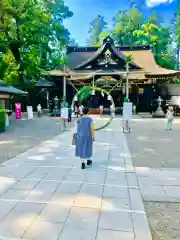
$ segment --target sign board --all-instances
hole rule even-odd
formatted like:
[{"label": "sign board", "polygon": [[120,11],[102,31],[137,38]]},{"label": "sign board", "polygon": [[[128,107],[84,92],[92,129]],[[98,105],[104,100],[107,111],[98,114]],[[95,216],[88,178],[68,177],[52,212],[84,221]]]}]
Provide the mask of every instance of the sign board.
[{"label": "sign board", "polygon": [[68,108],[61,108],[61,117],[63,118],[67,118],[68,120]]},{"label": "sign board", "polygon": [[27,111],[28,119],[33,119],[34,115],[33,117],[33,110],[32,106],[27,106]]},{"label": "sign board", "polygon": [[132,102],[124,102],[123,105],[123,119],[126,120],[130,120],[132,117]]},{"label": "sign board", "polygon": [[21,108],[21,103],[17,102],[16,104],[15,102],[15,112],[16,120],[20,120],[22,115]]}]

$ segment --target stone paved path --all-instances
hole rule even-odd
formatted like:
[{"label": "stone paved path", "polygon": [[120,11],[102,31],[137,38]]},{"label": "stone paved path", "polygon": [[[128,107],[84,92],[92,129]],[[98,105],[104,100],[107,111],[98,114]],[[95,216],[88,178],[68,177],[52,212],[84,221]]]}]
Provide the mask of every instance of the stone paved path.
[{"label": "stone paved path", "polygon": [[105,131],[101,131],[97,133],[92,167],[81,171],[79,162],[74,156],[74,149],[71,145],[71,140],[73,131],[68,131],[7,162],[0,166],[0,239],[9,239],[50,240],[114,240],[152,240],[140,191],[137,183],[135,174],[125,136],[120,131],[120,120],[116,119]]},{"label": "stone paved path", "polygon": [[[64,126],[61,120],[57,118],[52,118],[44,116],[46,117],[36,118],[32,120],[13,120],[11,124],[5,133],[1,133],[0,136],[0,163],[1,163],[10,159],[22,153],[46,140],[58,135],[59,134],[64,131]],[[70,127],[72,124],[71,122]]]}]

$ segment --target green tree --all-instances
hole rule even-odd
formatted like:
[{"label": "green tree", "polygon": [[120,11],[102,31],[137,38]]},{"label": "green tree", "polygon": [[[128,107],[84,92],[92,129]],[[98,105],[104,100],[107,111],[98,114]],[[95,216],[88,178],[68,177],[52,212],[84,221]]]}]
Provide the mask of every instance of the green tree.
[{"label": "green tree", "polygon": [[103,16],[99,15],[95,18],[95,19],[91,21],[90,26],[89,32],[90,36],[88,40],[88,43],[95,46],[97,45],[98,47],[100,44],[100,34],[102,34],[103,33],[106,28],[107,30],[107,25],[108,25]]},{"label": "green tree", "polygon": [[112,31],[112,35],[116,44],[125,45],[149,45],[152,47],[153,51],[158,63],[165,67],[174,68],[174,52],[169,50],[169,45],[172,41],[172,30],[168,27],[161,24],[162,20],[154,13],[147,19],[145,15],[134,5],[133,5],[131,9],[127,11],[122,11],[118,13],[114,19],[114,26]]},{"label": "green tree", "polygon": [[132,45],[136,43],[137,39],[137,37],[133,34],[135,30],[139,30],[141,26],[143,23],[143,15],[138,9],[136,6],[137,5],[133,5],[131,9],[127,11],[119,11],[119,12],[113,19],[114,23],[112,31],[112,35],[114,40],[116,44],[123,45]]},{"label": "green tree", "polygon": [[[59,63],[62,56],[61,50],[62,50],[69,39],[68,31],[65,28],[63,24],[63,20],[72,16],[72,13],[67,6],[65,6],[63,0],[47,1],[23,0],[1,0],[0,23],[0,46],[3,50],[5,55],[8,55],[10,50],[14,58],[16,65],[20,84],[24,85],[26,79],[35,79],[40,73],[42,69],[50,69]],[[5,72],[3,78],[7,78],[7,74]],[[58,51],[59,55],[55,52],[58,46]],[[8,65],[6,61],[4,65]],[[9,65],[11,65],[10,61]]]}]

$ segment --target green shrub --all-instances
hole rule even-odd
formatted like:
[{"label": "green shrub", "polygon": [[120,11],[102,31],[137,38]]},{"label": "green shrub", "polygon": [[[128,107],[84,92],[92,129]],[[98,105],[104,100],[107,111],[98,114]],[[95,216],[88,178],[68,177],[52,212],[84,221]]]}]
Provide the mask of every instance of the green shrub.
[{"label": "green shrub", "polygon": [[4,109],[0,109],[0,132],[4,132],[6,128],[6,111]]}]

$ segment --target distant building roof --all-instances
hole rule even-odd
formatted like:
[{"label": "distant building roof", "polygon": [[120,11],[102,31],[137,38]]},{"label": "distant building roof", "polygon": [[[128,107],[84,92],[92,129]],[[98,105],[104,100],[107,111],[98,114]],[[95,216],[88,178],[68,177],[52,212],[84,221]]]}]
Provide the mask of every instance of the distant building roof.
[{"label": "distant building roof", "polygon": [[[105,46],[112,52],[119,58],[125,60],[128,55],[132,55],[132,64],[136,66],[137,68],[135,72],[133,71],[129,76],[133,78],[137,78],[139,73],[140,79],[155,78],[164,78],[171,77],[180,76],[180,70],[171,70],[161,67],[157,64],[154,56],[150,46],[115,46],[111,38],[109,42],[106,38],[102,47],[93,47],[89,46],[85,47],[74,47],[70,46],[67,48],[68,60],[68,68],[74,71],[79,70],[81,68],[83,73],[86,69],[82,70],[82,67],[87,67],[87,64],[91,65],[93,60],[94,62],[102,52]],[[135,74],[137,70],[138,74]],[[91,69],[89,69],[90,73]]]},{"label": "distant building roof", "polygon": [[[56,69],[47,73],[53,76],[62,76],[66,75],[71,80],[86,80],[90,79],[94,76],[100,75],[103,76],[109,75],[113,76],[117,75],[123,78],[126,78],[126,61],[128,56],[131,56],[131,60],[129,63],[129,79],[137,82],[150,81],[153,79],[167,79],[176,77],[180,76],[180,70],[171,70],[161,67],[157,64],[154,56],[150,46],[116,46],[111,38],[105,38],[102,47],[86,46],[88,47],[68,46],[67,49],[67,61],[66,72],[62,69]],[[109,52],[109,54],[106,53]]]},{"label": "distant building roof", "polygon": [[49,81],[44,78],[40,78],[38,82],[36,83],[36,87],[43,87],[41,88],[51,87],[55,85],[53,82]]},{"label": "distant building roof", "polygon": [[12,86],[6,84],[4,81],[0,80],[0,93],[7,93],[15,95],[27,95],[27,92],[23,91]]}]

